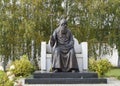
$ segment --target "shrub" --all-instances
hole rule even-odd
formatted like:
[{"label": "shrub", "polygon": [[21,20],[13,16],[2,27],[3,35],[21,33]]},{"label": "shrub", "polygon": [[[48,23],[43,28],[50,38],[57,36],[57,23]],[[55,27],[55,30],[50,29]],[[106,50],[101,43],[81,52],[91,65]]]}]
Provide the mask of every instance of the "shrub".
[{"label": "shrub", "polygon": [[27,76],[31,74],[35,69],[35,68],[28,59],[29,58],[25,55],[23,55],[20,60],[18,60],[14,61],[12,65],[14,65],[16,67],[11,70],[15,75],[15,76],[19,77],[17,76]]},{"label": "shrub", "polygon": [[8,78],[6,73],[2,71],[0,71],[0,86],[13,86],[13,81],[10,81]]},{"label": "shrub", "polygon": [[118,76],[117,79],[120,80],[120,76]]},{"label": "shrub", "polygon": [[89,70],[92,71],[99,73],[98,74],[98,76],[100,76],[104,75],[107,71],[111,69],[112,66],[110,62],[106,59],[95,60],[94,58],[90,58],[89,61]]}]

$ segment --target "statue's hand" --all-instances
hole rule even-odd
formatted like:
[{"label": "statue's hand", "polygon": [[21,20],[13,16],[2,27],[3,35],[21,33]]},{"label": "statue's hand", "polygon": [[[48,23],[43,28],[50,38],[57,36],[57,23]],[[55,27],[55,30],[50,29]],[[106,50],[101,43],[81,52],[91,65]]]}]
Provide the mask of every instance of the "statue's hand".
[{"label": "statue's hand", "polygon": [[53,47],[55,43],[55,40],[53,36],[50,36],[50,43],[51,47]]}]

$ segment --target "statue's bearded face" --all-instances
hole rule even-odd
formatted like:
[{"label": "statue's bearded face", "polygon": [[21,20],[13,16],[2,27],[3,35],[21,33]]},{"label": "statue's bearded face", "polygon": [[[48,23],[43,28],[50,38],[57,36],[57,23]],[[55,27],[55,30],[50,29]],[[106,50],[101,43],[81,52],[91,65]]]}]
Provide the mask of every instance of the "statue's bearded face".
[{"label": "statue's bearded face", "polygon": [[63,18],[60,22],[60,25],[61,33],[66,33],[67,23],[68,22],[64,19]]},{"label": "statue's bearded face", "polygon": [[61,28],[63,29],[67,28],[67,23],[65,22],[61,24]]},{"label": "statue's bearded face", "polygon": [[66,23],[62,23],[61,26],[61,33],[66,33],[67,24]]}]

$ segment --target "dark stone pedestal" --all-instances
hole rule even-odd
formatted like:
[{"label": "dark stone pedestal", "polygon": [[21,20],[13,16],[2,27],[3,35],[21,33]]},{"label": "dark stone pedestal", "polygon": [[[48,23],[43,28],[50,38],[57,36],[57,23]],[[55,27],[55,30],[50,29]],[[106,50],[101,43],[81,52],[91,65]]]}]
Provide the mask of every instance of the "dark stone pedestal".
[{"label": "dark stone pedestal", "polygon": [[70,72],[66,72],[52,73],[42,73],[38,71],[37,71],[33,74],[33,78],[27,79],[25,79],[25,84],[104,84],[102,83],[106,84],[107,83],[107,79],[99,78],[98,77],[97,73],[89,72],[81,72],[83,73],[79,72],[72,73]]}]

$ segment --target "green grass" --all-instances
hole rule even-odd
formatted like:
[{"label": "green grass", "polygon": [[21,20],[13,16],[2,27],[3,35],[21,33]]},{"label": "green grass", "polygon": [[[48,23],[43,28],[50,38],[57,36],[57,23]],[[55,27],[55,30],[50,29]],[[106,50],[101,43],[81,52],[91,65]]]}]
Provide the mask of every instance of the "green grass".
[{"label": "green grass", "polygon": [[120,80],[120,68],[113,68],[104,75],[107,77],[115,77]]}]

